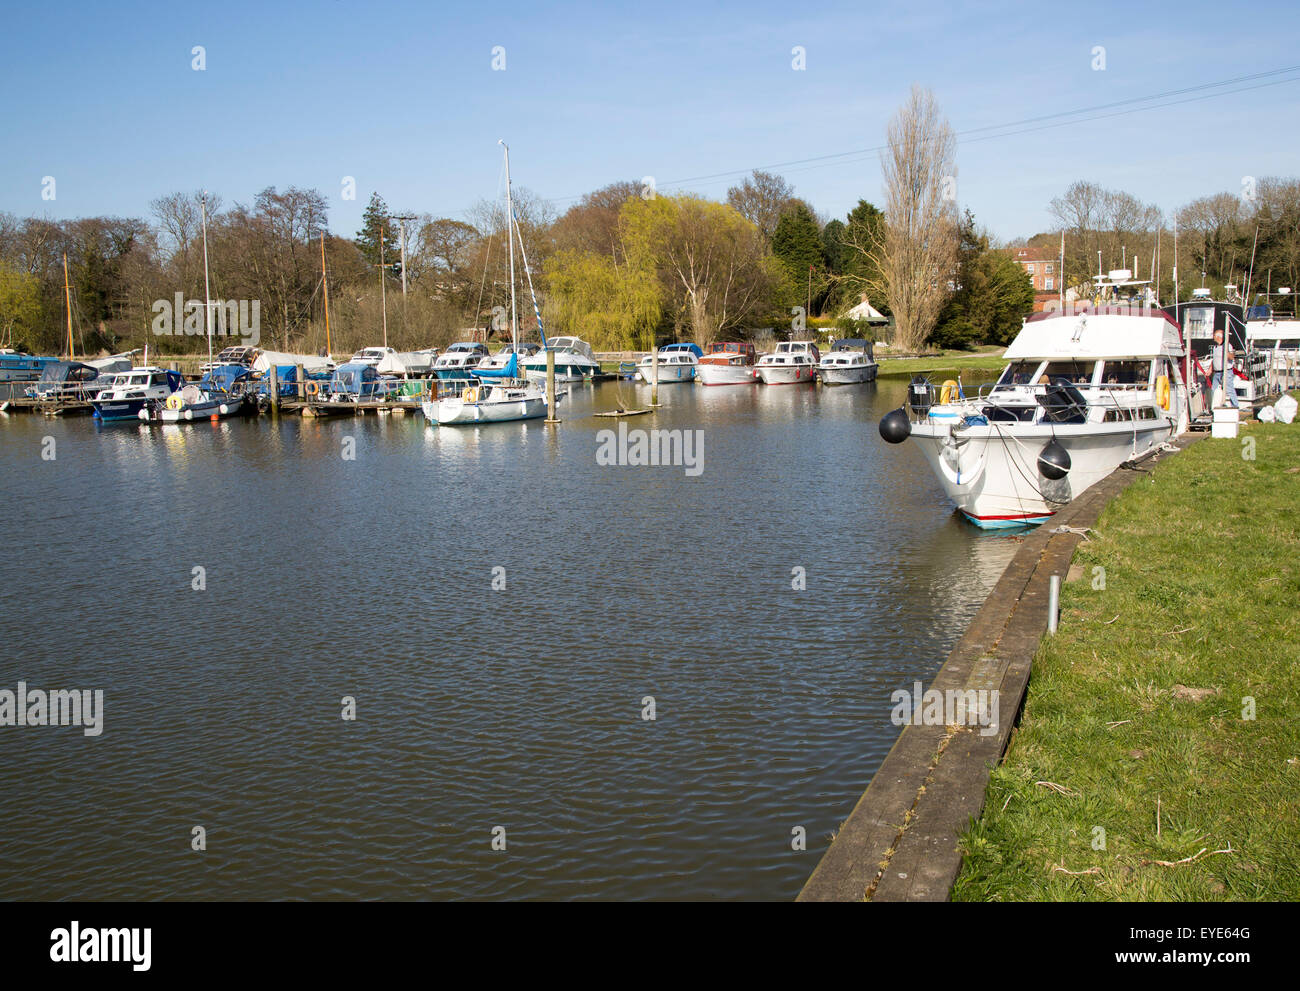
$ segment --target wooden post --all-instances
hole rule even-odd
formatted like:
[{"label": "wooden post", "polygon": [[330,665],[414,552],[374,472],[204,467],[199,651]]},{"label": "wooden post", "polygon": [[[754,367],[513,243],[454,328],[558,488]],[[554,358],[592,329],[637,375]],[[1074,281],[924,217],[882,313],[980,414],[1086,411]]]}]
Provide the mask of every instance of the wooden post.
[{"label": "wooden post", "polygon": [[304,366],[300,365],[295,365],[295,396],[300,401],[305,400],[306,394],[304,376]]},{"label": "wooden post", "polygon": [[548,413],[546,423],[556,423],[560,422],[556,412],[555,353],[553,349],[548,348],[546,352],[547,359],[546,382]]},{"label": "wooden post", "polygon": [[273,413],[278,413],[280,409],[280,390],[278,376],[278,366],[272,363],[270,367],[270,406]]}]

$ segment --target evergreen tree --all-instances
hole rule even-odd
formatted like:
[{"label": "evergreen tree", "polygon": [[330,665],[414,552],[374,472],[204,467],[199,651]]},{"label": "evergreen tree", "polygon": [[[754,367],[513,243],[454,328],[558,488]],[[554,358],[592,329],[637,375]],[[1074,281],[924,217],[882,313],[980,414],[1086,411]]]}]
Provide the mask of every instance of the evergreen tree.
[{"label": "evergreen tree", "polygon": [[384,248],[384,261],[391,263],[397,261],[400,256],[396,226],[383,199],[376,192],[373,193],[363,216],[363,224],[355,239],[356,246],[364,258],[370,263],[376,265],[380,263],[380,241],[382,236]]},{"label": "evergreen tree", "polygon": [[928,342],[940,348],[966,348],[976,343],[1008,344],[1020,329],[1022,318],[1032,312],[1034,295],[1032,283],[1027,273],[1004,250],[992,248],[987,234],[977,228],[973,215],[968,208],[959,226],[957,288],[949,297]]},{"label": "evergreen tree", "polygon": [[785,268],[792,283],[802,291],[797,294],[800,299],[805,298],[811,272],[814,292],[819,294],[826,277],[826,264],[823,250],[821,231],[814,215],[804,203],[796,202],[782,214],[776,226],[772,239],[772,252]]}]

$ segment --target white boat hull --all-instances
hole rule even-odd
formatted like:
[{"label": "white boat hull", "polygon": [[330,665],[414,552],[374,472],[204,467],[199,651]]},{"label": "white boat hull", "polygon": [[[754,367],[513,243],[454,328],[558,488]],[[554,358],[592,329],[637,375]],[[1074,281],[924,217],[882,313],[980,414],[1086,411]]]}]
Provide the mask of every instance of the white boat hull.
[{"label": "white boat hull", "polygon": [[[657,368],[657,376],[658,384],[669,384],[693,381],[696,375],[696,366],[686,365],[661,365]],[[637,376],[643,384],[652,384],[656,378],[655,371],[651,366],[643,365],[638,367]]]},{"label": "white boat hull", "polygon": [[876,380],[878,367],[875,363],[860,366],[823,367],[820,370],[820,379],[824,385],[859,384]]},{"label": "white boat hull", "polygon": [[[1107,424],[1029,424],[995,423],[954,428],[955,416],[944,417],[957,408],[936,407],[929,422],[913,425],[911,436],[931,466],[949,498],[970,521],[983,528],[1004,528],[1042,523],[1083,492],[1130,459],[1171,438],[1175,425],[1168,419]],[[1070,455],[1071,467],[1065,479],[1047,480],[1038,469],[1037,456],[1054,437]]]},{"label": "white boat hull", "polygon": [[767,385],[798,384],[812,382],[814,377],[814,365],[768,365],[758,367],[758,373],[762,382]]},{"label": "white boat hull", "polygon": [[756,369],[751,365],[721,365],[702,363],[697,367],[697,378],[700,383],[707,386],[734,385],[746,385],[753,384],[759,381]]},{"label": "white boat hull", "polygon": [[461,398],[450,398],[434,401],[424,401],[420,406],[427,419],[439,425],[467,425],[498,422],[505,422],[541,418],[546,415],[545,396],[531,396],[523,399],[492,400],[476,402],[467,402]]}]

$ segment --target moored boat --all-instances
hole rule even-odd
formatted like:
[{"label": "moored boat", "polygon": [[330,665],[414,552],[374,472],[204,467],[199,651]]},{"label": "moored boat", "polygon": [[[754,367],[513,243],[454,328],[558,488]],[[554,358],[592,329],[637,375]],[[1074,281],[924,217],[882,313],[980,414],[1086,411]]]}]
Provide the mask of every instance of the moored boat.
[{"label": "moored boat", "polygon": [[1031,315],[1005,355],[1009,363],[995,384],[969,394],[959,382],[949,381],[939,391],[926,380],[913,379],[907,405],[884,416],[879,431],[892,444],[911,438],[930,464],[948,496],[969,521],[990,529],[1041,523],[1124,462],[1145,457],[1189,425],[1188,391],[1182,379],[1183,344],[1177,323],[1161,310],[1095,306],[1069,315],[1050,312]]},{"label": "moored boat", "polygon": [[872,347],[870,342],[861,339],[851,338],[835,342],[833,349],[822,358],[818,365],[818,376],[824,385],[855,384],[875,381],[879,367],[872,356]]},{"label": "moored boat", "polygon": [[94,416],[104,422],[128,420],[135,420],[147,402],[152,400],[165,401],[171,394],[184,386],[183,377],[177,372],[153,366],[134,367],[128,372],[117,373],[113,383],[93,399]]},{"label": "moored boat", "polygon": [[815,343],[808,341],[779,342],[774,352],[760,356],[756,368],[762,382],[767,385],[813,383],[820,358],[820,353]]},{"label": "moored boat", "polygon": [[437,356],[433,365],[433,373],[440,380],[462,379],[469,380],[470,372],[490,357],[487,346],[480,342],[457,342],[448,346],[446,350]]},{"label": "moored boat", "polygon": [[699,382],[705,386],[754,384],[759,382],[754,344],[746,342],[714,342],[708,346],[705,354],[700,358],[696,374]]},{"label": "moored boat", "polygon": [[668,384],[678,382],[689,382],[695,379],[700,358],[704,353],[699,346],[692,343],[675,343],[659,348],[657,355],[648,355],[641,359],[637,367],[637,377],[645,384]]},{"label": "moored boat", "polygon": [[550,339],[545,347],[521,363],[526,378],[544,382],[547,375],[547,352],[555,353],[555,381],[560,382],[577,382],[588,381],[601,372],[601,368],[590,345],[578,337],[564,336]]}]

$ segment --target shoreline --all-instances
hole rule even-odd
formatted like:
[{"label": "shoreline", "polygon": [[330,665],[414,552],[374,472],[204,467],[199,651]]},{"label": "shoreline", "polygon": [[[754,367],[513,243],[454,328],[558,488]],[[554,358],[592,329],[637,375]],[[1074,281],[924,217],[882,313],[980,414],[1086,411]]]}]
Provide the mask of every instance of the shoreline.
[{"label": "shoreline", "polygon": [[[1027,537],[929,687],[941,691],[998,691],[997,733],[982,736],[978,726],[906,725],[796,899],[800,901],[946,901],[964,861],[958,838],[983,811],[990,775],[1005,755],[1027,691],[1032,664],[1048,625],[1049,582],[1052,575],[1065,579],[1082,534],[1072,530],[1093,526],[1112,500],[1144,473],[1120,468],[1090,488]],[[1205,435],[1185,434],[1174,442],[1180,452]],[[1156,465],[1165,459],[1162,453],[1148,463]]]}]

